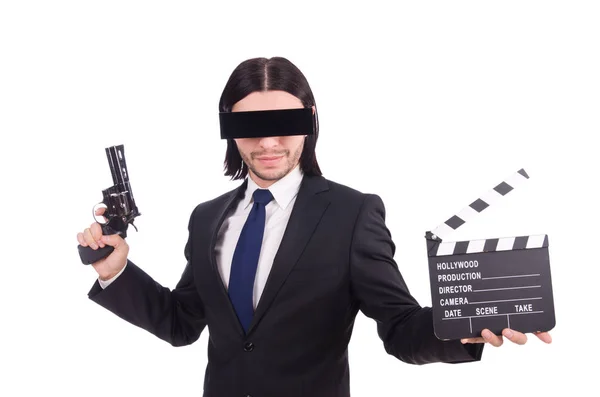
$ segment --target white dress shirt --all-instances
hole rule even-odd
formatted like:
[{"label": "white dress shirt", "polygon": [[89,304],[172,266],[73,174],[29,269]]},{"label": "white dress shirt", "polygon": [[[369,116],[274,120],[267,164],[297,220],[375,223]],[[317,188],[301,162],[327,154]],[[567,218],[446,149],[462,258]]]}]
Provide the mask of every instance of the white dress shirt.
[{"label": "white dress shirt", "polygon": [[[255,310],[262,293],[285,230],[299,190],[303,174],[298,164],[293,170],[284,177],[273,184],[268,188],[273,195],[273,199],[266,207],[265,231],[254,284],[253,300]],[[219,231],[215,249],[216,258],[219,272],[226,288],[228,287],[232,259],[241,231],[250,212],[253,204],[252,193],[260,187],[248,176],[248,183],[244,198],[240,201],[224,221]],[[98,279],[101,287],[105,288],[111,283],[124,271],[125,267],[112,278],[105,281]]]}]

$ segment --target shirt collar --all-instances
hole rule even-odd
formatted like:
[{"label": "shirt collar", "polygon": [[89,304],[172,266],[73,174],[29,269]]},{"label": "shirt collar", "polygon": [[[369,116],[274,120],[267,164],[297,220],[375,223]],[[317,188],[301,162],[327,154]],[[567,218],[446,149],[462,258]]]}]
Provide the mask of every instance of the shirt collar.
[{"label": "shirt collar", "polygon": [[[274,200],[282,209],[286,209],[292,200],[297,194],[299,190],[303,175],[303,173],[298,163],[296,167],[285,176],[271,185],[268,189],[273,196]],[[259,188],[259,187],[249,175],[248,178],[248,185],[242,203],[242,208],[246,209],[253,201],[252,196],[255,190]]]}]

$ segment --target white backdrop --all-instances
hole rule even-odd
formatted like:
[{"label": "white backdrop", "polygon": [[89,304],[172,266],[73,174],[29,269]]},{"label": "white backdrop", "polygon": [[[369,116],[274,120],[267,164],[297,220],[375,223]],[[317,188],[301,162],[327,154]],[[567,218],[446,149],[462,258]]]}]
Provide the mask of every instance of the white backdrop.
[{"label": "white backdrop", "polygon": [[0,92],[2,248],[0,396],[60,395],[64,396],[201,395],[208,331],[192,346],[175,348],[116,317],[86,298],[97,274],[78,261],[76,233],[92,223],[91,210],[111,182],[104,147],[124,143],[134,195],[142,215],[136,222],[140,232],[129,230],[130,257],[164,286],[174,287],[183,269],[187,222],[193,206],[238,186],[222,175],[225,142],[218,139],[218,99],[231,72],[243,60],[259,56],[285,56],[305,73],[316,97],[321,130],[317,153],[325,177],[383,197],[387,210],[387,222],[397,246],[396,260],[412,292],[423,305],[431,305],[424,234],[520,168],[525,168],[532,179],[454,234],[455,240],[548,233],[557,323],[550,346],[531,336],[526,346],[486,347],[482,361],[474,364],[409,366],[386,354],[372,320],[359,313],[350,347],[352,396],[397,396],[412,393],[452,396],[474,393],[490,396],[523,395],[598,389],[591,369],[598,354],[595,289],[598,277],[598,143],[600,98],[599,11],[593,1],[531,1],[345,2],[337,6],[313,2],[171,2],[121,1],[3,1],[0,6]]}]

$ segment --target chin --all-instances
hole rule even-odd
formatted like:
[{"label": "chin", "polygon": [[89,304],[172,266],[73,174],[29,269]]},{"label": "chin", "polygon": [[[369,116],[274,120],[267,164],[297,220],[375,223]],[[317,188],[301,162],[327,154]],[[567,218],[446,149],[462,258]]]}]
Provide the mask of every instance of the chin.
[{"label": "chin", "polygon": [[276,167],[278,168],[273,168],[253,169],[254,173],[260,178],[264,180],[269,180],[269,181],[281,179],[287,173],[285,167]]},{"label": "chin", "polygon": [[283,170],[268,170],[266,171],[260,172],[257,176],[264,180],[277,180],[281,178],[286,174]]}]

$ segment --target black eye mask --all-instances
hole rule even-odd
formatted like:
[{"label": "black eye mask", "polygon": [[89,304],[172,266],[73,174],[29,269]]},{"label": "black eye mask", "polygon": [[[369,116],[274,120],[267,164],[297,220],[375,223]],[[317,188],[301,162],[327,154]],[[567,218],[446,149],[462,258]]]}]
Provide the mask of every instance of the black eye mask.
[{"label": "black eye mask", "polygon": [[220,112],[219,117],[220,123],[221,139],[248,138],[278,136],[305,135],[314,135],[316,128],[316,123],[312,108],[300,108],[298,109],[290,109],[255,111],[229,112]]}]

